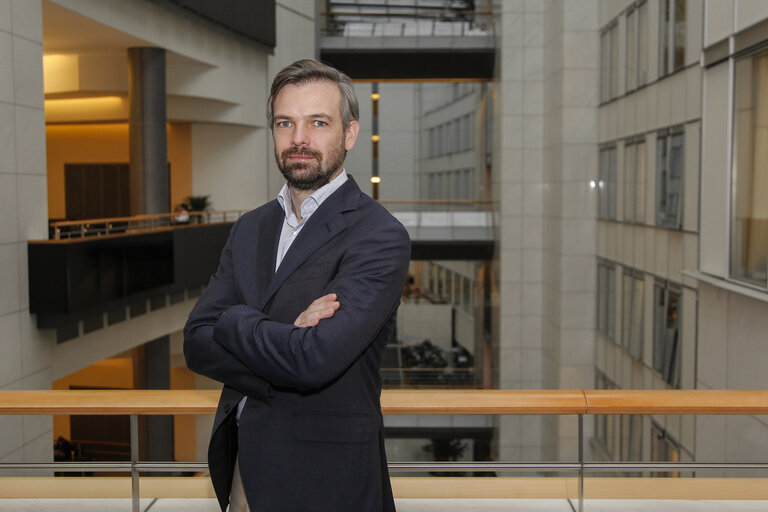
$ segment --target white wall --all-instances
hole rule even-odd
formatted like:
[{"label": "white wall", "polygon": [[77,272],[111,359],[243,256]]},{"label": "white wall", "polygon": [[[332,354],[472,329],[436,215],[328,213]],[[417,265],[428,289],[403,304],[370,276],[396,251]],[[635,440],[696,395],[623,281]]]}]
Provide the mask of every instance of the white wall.
[{"label": "white wall", "polygon": [[[703,389],[768,389],[768,352],[765,348],[766,319],[768,315],[768,298],[762,301],[703,283],[699,287],[699,349],[697,371],[697,387]],[[764,416],[742,416],[712,417],[702,416],[696,418],[696,455],[699,460],[720,460],[744,462],[765,460],[768,456],[768,444],[764,441],[768,435],[768,423]]]},{"label": "white wall", "polygon": [[[0,209],[0,313],[0,389],[50,389],[50,372],[54,339],[52,331],[38,331],[29,310],[27,267],[27,239],[47,238],[47,194],[43,100],[41,4],[39,0],[0,2],[0,93]],[[50,416],[0,416],[0,461],[52,461],[52,421]]]},{"label": "white wall", "polygon": [[269,200],[266,170],[263,162],[267,157],[264,150],[269,136],[266,129],[231,125],[193,124],[191,128],[192,137],[193,187],[193,195],[210,195],[211,207],[216,210],[253,209]]}]

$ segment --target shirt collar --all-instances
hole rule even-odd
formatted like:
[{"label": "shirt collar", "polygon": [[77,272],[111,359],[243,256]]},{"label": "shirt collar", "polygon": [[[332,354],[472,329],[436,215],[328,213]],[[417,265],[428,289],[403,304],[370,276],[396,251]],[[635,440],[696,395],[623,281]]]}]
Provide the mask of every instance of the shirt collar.
[{"label": "shirt collar", "polygon": [[347,181],[348,176],[344,168],[342,172],[335,178],[325,185],[316,190],[305,199],[301,206],[301,211],[302,221],[298,222],[296,217],[293,211],[290,191],[287,183],[285,183],[278,194],[277,199],[285,214],[286,220],[290,226],[296,227],[304,223],[324,201]]}]

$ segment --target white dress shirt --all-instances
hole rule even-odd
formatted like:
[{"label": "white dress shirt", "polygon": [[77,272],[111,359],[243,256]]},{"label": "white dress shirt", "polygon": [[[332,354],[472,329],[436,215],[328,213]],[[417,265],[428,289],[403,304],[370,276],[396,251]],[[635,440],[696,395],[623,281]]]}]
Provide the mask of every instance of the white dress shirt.
[{"label": "white dress shirt", "polygon": [[[302,218],[299,222],[293,210],[290,191],[287,183],[283,185],[277,197],[278,202],[285,212],[285,216],[281,232],[277,251],[276,262],[274,271],[276,272],[285,255],[303,227],[311,216],[328,197],[347,181],[348,177],[343,168],[341,173],[327,184],[314,191],[302,203],[300,210]],[[238,422],[246,401],[245,396],[238,404],[237,418]]]}]

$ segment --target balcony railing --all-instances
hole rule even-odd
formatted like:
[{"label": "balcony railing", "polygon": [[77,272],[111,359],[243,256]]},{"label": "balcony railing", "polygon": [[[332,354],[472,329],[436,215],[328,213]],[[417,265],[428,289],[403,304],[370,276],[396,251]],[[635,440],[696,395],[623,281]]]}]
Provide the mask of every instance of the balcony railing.
[{"label": "balcony railing", "polygon": [[[548,462],[393,462],[389,466],[393,472],[454,471],[523,471],[574,472],[579,476],[562,484],[568,497],[578,498],[578,511],[583,511],[585,474],[612,471],[686,470],[768,470],[768,463],[704,462],[597,462],[584,460],[584,415],[622,414],[685,415],[768,415],[768,390],[664,390],[564,390],[560,391],[466,390],[387,390],[382,393],[382,413],[390,415],[476,414],[505,415],[573,415],[578,417],[578,459],[570,461]],[[13,462],[0,463],[0,470],[46,470],[64,472],[79,472],[93,470],[108,472],[130,472],[133,510],[139,511],[139,472],[164,472],[185,470],[201,471],[207,468],[203,462],[143,462],[138,459],[138,415],[211,414],[215,412],[219,394],[217,390],[129,391],[102,390],[40,391],[0,390],[0,414],[13,415],[100,414],[105,415],[129,415],[131,419],[131,460],[123,462],[59,462],[55,463]],[[488,497],[494,485],[482,478],[483,496]],[[695,499],[704,499],[708,494],[700,494],[702,486],[691,486]],[[760,478],[757,494],[766,500],[764,481]],[[604,478],[593,486],[605,494]],[[665,492],[655,482],[650,495]],[[411,489],[419,483],[409,482]],[[633,488],[639,486],[634,479]]]},{"label": "balcony railing", "polygon": [[146,214],[124,217],[86,219],[67,221],[56,221],[50,223],[50,238],[54,240],[131,233],[154,231],[163,228],[183,226],[189,224],[233,222],[248,210],[237,210],[215,211],[201,211],[189,212],[187,220],[180,221],[174,213]]}]

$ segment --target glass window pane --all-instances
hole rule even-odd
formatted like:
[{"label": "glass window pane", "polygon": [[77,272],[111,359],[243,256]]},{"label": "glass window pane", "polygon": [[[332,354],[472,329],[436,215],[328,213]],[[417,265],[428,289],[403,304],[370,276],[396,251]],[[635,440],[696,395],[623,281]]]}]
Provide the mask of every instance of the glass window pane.
[{"label": "glass window pane", "polygon": [[677,133],[670,136],[669,159],[669,167],[667,197],[667,227],[679,228],[681,224],[682,183],[684,168],[684,145],[682,133]]},{"label": "glass window pane", "polygon": [[635,144],[635,156],[636,160],[634,168],[635,174],[635,190],[634,205],[635,209],[634,222],[645,223],[645,194],[646,150],[646,146],[644,141]]},{"label": "glass window pane", "polygon": [[638,18],[637,29],[638,33],[637,40],[638,40],[637,47],[638,52],[637,69],[637,75],[638,87],[647,83],[648,59],[648,4],[645,2],[638,7]]},{"label": "glass window pane", "polygon": [[607,284],[607,269],[605,265],[599,264],[598,267],[598,284],[597,288],[598,290],[597,297],[598,301],[597,308],[597,322],[598,330],[604,334],[607,333],[606,325],[607,295],[606,282]]},{"label": "glass window pane", "polygon": [[634,278],[633,284],[632,313],[630,322],[630,329],[631,333],[629,350],[631,355],[638,360],[642,360],[644,329],[644,282],[642,278]]},{"label": "glass window pane", "polygon": [[604,219],[608,218],[607,186],[608,176],[608,167],[609,157],[607,149],[602,149],[599,154],[599,168],[598,191],[598,202],[599,218]]},{"label": "glass window pane", "polygon": [[765,286],[768,281],[768,99],[768,51],[737,61],[735,71],[734,126],[734,143],[732,169],[731,253],[731,273],[733,277]]},{"label": "glass window pane", "polygon": [[610,47],[611,59],[610,65],[611,71],[611,98],[614,98],[618,96],[619,59],[618,42],[618,26],[616,23],[610,30],[610,41],[611,49]]},{"label": "glass window pane", "polygon": [[685,64],[686,25],[686,0],[675,0],[675,10],[674,33],[673,39],[674,41],[674,52],[673,71],[682,68]]},{"label": "glass window pane", "polygon": [[608,191],[609,213],[609,219],[617,219],[617,189],[618,185],[617,180],[617,151],[615,147],[610,149],[609,153],[610,157],[609,164],[609,184]]},{"label": "glass window pane", "polygon": [[625,87],[628,91],[633,89],[637,86],[636,63],[637,48],[636,41],[636,21],[637,11],[633,9],[626,15],[626,83]]},{"label": "glass window pane", "polygon": [[659,76],[665,76],[670,72],[669,65],[670,55],[669,57],[670,35],[670,13],[672,0],[661,0],[660,5],[659,41]]},{"label": "glass window pane", "polygon": [[624,221],[631,222],[635,222],[635,189],[636,185],[635,172],[636,156],[635,158],[636,145],[632,144],[627,144],[624,148],[624,188],[623,201],[624,205],[623,212]]},{"label": "glass window pane", "polygon": [[606,31],[601,34],[601,69],[600,92],[600,97],[602,103],[610,99],[610,43],[609,32]]},{"label": "glass window pane", "polygon": [[608,268],[607,283],[607,334],[610,339],[615,340],[615,288],[615,269],[611,267]]},{"label": "glass window pane", "polygon": [[631,328],[633,289],[633,280],[632,276],[624,273],[622,283],[622,336],[621,343],[625,348],[629,348],[631,336]]},{"label": "glass window pane", "polygon": [[664,347],[663,343],[664,339],[666,303],[666,291],[662,286],[656,285],[654,288],[654,328],[653,351],[653,369],[660,373],[663,373],[664,365]]}]

